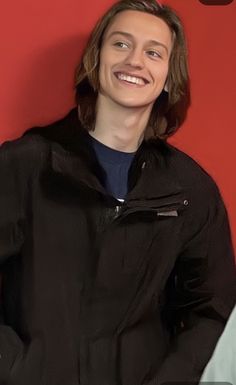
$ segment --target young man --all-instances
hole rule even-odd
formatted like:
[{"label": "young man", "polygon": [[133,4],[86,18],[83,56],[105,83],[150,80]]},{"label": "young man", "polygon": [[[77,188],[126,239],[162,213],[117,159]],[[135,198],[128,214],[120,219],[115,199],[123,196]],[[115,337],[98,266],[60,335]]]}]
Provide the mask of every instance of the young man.
[{"label": "young man", "polygon": [[22,139],[2,145],[0,156],[1,177],[0,208],[0,258],[3,274],[3,320],[0,330],[0,384],[11,385],[160,385],[164,383],[197,383],[220,335],[235,301],[235,267],[226,212],[217,188],[213,181],[192,159],[166,143],[166,138],[177,129],[183,120],[189,104],[189,93],[185,41],[181,22],[172,10],[153,1],[123,0],[114,5],[103,17],[94,29],[77,72],[77,89],[78,107],[62,120],[46,128],[30,130]]}]

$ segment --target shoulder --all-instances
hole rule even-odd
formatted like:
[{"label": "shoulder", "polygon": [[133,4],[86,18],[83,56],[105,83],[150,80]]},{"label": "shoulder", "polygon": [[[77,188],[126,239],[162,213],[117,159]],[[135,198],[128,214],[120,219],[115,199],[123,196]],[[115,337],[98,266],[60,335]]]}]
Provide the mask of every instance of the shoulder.
[{"label": "shoulder", "polygon": [[67,115],[60,119],[46,126],[40,127],[35,127],[31,128],[24,133],[24,136],[33,136],[37,135],[43,139],[48,142],[55,142],[60,144],[64,146],[70,145],[74,137],[77,133],[79,131],[80,125],[78,117],[77,108],[73,108]]},{"label": "shoulder", "polygon": [[3,143],[0,147],[0,172],[1,194],[1,205],[5,199],[9,200],[10,199],[12,203],[16,201],[22,202],[25,201],[25,197],[29,190],[33,182],[40,173],[43,167],[45,156],[47,152],[47,147],[39,137],[24,137],[16,140]]},{"label": "shoulder", "polygon": [[186,189],[201,195],[203,194],[204,196],[208,195],[211,197],[220,195],[218,186],[212,176],[195,160],[190,156],[184,152],[169,144],[167,144],[169,152],[169,162],[170,166],[174,171],[181,185]]},{"label": "shoulder", "polygon": [[34,169],[38,165],[39,165],[48,152],[48,145],[44,139],[37,135],[29,135],[31,136],[24,137],[11,141],[7,141],[3,143],[0,147],[0,162],[3,166],[3,164],[12,169],[13,168],[17,171],[21,169]]},{"label": "shoulder", "polygon": [[36,169],[40,166],[49,155],[53,143],[57,143],[64,144],[72,135],[72,128],[78,124],[76,122],[77,116],[75,108],[65,117],[53,123],[46,126],[29,128],[19,139],[4,142],[0,147],[0,164],[6,163],[8,167],[14,167],[15,171],[21,168],[25,170]]},{"label": "shoulder", "polygon": [[156,169],[163,168],[168,178],[174,178],[182,188],[182,189],[194,192],[197,194],[218,194],[218,188],[213,178],[200,164],[189,155],[165,141],[158,139],[152,139],[147,142],[144,149],[147,149],[148,157],[156,165]]},{"label": "shoulder", "polygon": [[190,231],[190,237],[192,229],[195,229],[195,232],[202,231],[207,223],[207,227],[221,224],[223,230],[224,224],[228,223],[228,214],[219,188],[215,181],[212,177],[200,164],[187,154],[174,147],[170,146],[170,164],[185,194],[189,203],[187,214],[188,219],[186,223],[189,228],[187,232]]},{"label": "shoulder", "polygon": [[156,149],[158,154],[157,156],[163,163],[163,167],[166,173],[167,177],[173,179],[175,183],[179,188],[185,198],[188,202],[188,207],[186,211],[186,215],[189,219],[192,227],[196,225],[198,229],[210,220],[212,223],[220,211],[225,213],[225,209],[221,194],[216,183],[210,174],[195,160],[184,152],[171,145],[168,143],[163,142]]}]

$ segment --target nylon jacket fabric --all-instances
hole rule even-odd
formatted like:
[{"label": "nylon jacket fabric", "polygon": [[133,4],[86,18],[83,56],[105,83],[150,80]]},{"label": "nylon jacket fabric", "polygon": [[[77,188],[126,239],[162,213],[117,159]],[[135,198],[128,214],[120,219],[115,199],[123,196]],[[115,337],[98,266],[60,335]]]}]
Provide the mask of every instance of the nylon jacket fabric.
[{"label": "nylon jacket fabric", "polygon": [[226,211],[217,187],[208,174],[186,154],[159,140],[150,140],[142,143],[131,165],[127,198],[123,204],[107,194],[102,186],[105,176],[87,139],[87,133],[80,127],[76,111],[74,109],[67,117],[47,127],[33,129],[20,139],[2,145],[0,151],[0,263],[2,275],[2,319],[0,327],[0,385],[160,385],[164,383],[197,383],[221,333],[235,302],[235,266]]}]

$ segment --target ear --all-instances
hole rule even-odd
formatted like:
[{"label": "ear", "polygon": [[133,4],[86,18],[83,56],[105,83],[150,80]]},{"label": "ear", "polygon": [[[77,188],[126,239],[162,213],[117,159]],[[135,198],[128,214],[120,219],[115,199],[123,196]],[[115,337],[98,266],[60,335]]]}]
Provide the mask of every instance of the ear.
[{"label": "ear", "polygon": [[166,82],[164,86],[164,91],[167,92],[168,92],[168,87]]}]

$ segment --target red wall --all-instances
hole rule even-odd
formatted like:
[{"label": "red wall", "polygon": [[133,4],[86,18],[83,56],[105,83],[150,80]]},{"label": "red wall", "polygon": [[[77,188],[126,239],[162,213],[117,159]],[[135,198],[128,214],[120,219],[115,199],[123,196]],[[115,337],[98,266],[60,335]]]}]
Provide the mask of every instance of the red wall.
[{"label": "red wall", "polygon": [[[14,0],[1,4],[0,27],[0,45],[1,49],[0,70],[0,142],[17,137],[27,128],[33,125],[44,124],[62,116],[73,106],[73,76],[75,67],[80,57],[81,50],[89,31],[97,18],[114,1],[102,0],[85,2],[81,0]],[[236,245],[236,183],[234,169],[234,158],[236,133],[234,121],[235,87],[236,78],[235,73],[236,64],[234,27],[236,14],[236,1],[226,6],[205,6],[197,0],[168,0],[168,4],[174,7],[183,18],[189,40],[190,69],[192,82],[192,105],[186,122],[181,130],[172,140],[175,145],[183,149],[201,163],[215,179],[220,187],[229,212],[235,245]]]}]

